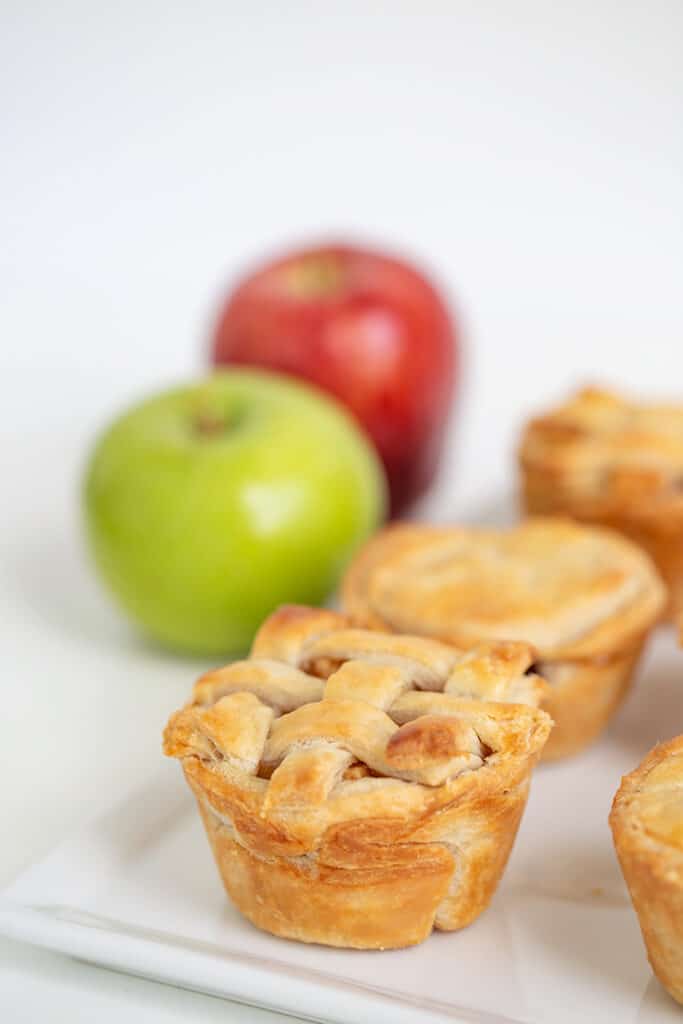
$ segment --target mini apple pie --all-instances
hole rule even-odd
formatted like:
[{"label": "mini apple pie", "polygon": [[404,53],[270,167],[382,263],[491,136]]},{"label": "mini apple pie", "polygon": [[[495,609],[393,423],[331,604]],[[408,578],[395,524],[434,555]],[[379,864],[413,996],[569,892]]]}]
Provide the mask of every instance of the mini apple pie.
[{"label": "mini apple pie", "polygon": [[535,514],[564,514],[579,520],[609,526],[626,534],[649,552],[670,589],[670,612],[683,611],[683,405],[636,404],[605,391],[585,388],[566,403],[527,424],[519,451],[522,497],[526,511]]},{"label": "mini apple pie", "polygon": [[164,735],[164,752],[181,760],[187,782],[195,795],[225,888],[238,909],[258,927],[279,936],[343,947],[386,948],[417,944],[435,928],[453,931],[470,923],[489,904],[506,863],[528,795],[530,776],[552,725],[549,715],[535,707],[546,685],[531,672],[533,654],[525,643],[483,644],[467,653],[437,642],[352,628],[345,616],[291,605],[270,616],[256,637],[250,659],[210,672],[198,680],[190,703],[171,717]]},{"label": "mini apple pie", "polygon": [[624,777],[613,803],[610,820],[616,850],[634,907],[637,912],[650,963],[657,977],[675,999],[683,1004],[683,735],[654,748],[635,771]]},{"label": "mini apple pie", "polygon": [[551,685],[542,703],[556,723],[543,755],[550,760],[577,752],[599,735],[623,697],[649,630],[661,613],[665,591],[646,553],[617,534],[558,519],[537,518],[506,530],[399,524],[379,532],[358,553],[341,584],[344,609],[357,624],[373,628],[415,633],[466,646],[494,639],[530,642],[537,651],[538,671]]}]

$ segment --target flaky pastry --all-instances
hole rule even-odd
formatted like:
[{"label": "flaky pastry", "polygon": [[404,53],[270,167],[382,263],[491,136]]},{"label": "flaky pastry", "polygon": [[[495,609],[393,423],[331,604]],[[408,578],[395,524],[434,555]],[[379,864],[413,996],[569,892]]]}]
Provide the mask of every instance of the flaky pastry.
[{"label": "flaky pastry", "polygon": [[654,748],[635,771],[624,777],[613,803],[610,820],[616,850],[634,907],[637,912],[650,963],[655,974],[675,999],[683,1004],[683,735]]},{"label": "flaky pastry", "polygon": [[419,637],[390,635],[353,627],[347,617],[328,611],[287,605],[268,619],[256,636],[250,659],[207,673],[196,683],[191,702],[171,717],[164,734],[164,752],[181,760],[187,781],[194,792],[225,888],[238,909],[258,927],[282,937],[360,949],[402,947],[422,941],[433,928],[454,930],[469,924],[490,902],[506,863],[527,798],[531,772],[550,730],[551,717],[535,707],[547,687],[532,671],[533,652],[525,642],[485,643],[466,651]]},{"label": "flaky pastry", "polygon": [[566,514],[578,520],[605,525],[626,534],[649,552],[670,589],[670,613],[683,612],[683,404],[637,404],[605,390],[591,388],[582,390],[564,404],[529,422],[524,432],[519,451],[522,499],[525,511],[535,514]]},{"label": "flaky pastry", "polygon": [[494,638],[531,643],[537,652],[538,671],[551,685],[542,702],[556,723],[543,755],[555,759],[578,751],[599,735],[623,697],[649,630],[660,614],[665,591],[646,553],[612,531],[581,526],[567,520],[535,518],[507,530],[401,524],[388,527],[370,539],[351,564],[342,584],[342,606],[355,622],[371,628],[417,633],[467,647]]}]

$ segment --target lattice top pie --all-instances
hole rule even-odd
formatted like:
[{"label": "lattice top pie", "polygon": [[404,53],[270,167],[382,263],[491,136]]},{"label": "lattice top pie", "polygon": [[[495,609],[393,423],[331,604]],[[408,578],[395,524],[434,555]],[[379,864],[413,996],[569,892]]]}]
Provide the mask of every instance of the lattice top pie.
[{"label": "lattice top pie", "polygon": [[592,388],[580,391],[571,399],[545,415],[532,420],[525,431],[520,450],[520,461],[526,469],[551,475],[563,488],[597,500],[641,504],[644,512],[653,498],[673,498],[683,506],[683,405],[665,404],[637,404],[607,391]]},{"label": "lattice top pie", "polygon": [[352,820],[374,819],[373,831],[392,837],[407,830],[409,822],[454,801],[473,776],[482,776],[476,787],[481,796],[505,774],[540,751],[550,729],[550,717],[532,706],[540,700],[546,684],[529,671],[535,654],[526,643],[487,643],[467,652],[420,637],[387,635],[350,627],[348,619],[333,612],[289,606],[270,617],[257,635],[250,659],[207,673],[197,681],[191,703],[172,716],[165,732],[165,753],[183,760],[186,773],[209,794],[213,809],[223,809],[245,844],[262,852],[293,855],[311,850],[334,825]]},{"label": "lattice top pie", "polygon": [[613,651],[650,627],[664,603],[663,587],[649,559],[639,548],[611,531],[555,518],[532,518],[506,530],[398,524],[376,534],[357,556],[346,575],[342,588],[344,609],[354,620],[373,627],[430,635],[466,646],[497,637],[531,642],[543,658],[594,656]]}]

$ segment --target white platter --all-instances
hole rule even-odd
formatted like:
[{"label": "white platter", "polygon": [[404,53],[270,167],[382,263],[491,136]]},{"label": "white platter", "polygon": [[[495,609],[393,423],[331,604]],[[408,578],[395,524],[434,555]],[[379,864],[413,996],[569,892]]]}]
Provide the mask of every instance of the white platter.
[{"label": "white platter", "polygon": [[224,897],[197,815],[176,765],[167,763],[158,777],[21,876],[0,899],[0,933],[116,969],[316,1020],[352,1024],[384,1021],[401,1024],[437,1021],[494,1024],[582,1021],[657,1024],[680,1019],[680,1011],[651,976],[635,919],[614,857],[606,816],[621,774],[633,768],[653,743],[683,730],[683,652],[677,649],[671,631],[662,630],[655,638],[643,664],[633,694],[601,743],[569,763],[542,767],[536,772],[531,798],[506,875],[490,909],[472,926],[459,934],[435,934],[418,948],[396,952],[364,953],[298,945],[259,933],[237,915]]}]

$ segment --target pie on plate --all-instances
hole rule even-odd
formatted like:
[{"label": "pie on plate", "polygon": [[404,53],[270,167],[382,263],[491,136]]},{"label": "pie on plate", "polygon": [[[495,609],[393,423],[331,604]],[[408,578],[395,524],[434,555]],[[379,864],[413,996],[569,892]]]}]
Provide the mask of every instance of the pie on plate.
[{"label": "pie on plate", "polygon": [[506,530],[402,524],[388,527],[371,538],[354,559],[342,583],[342,607],[355,623],[370,628],[423,635],[465,647],[496,639],[528,642],[537,650],[537,672],[551,684],[541,703],[556,723],[543,755],[550,760],[573,754],[592,742],[602,731],[624,696],[648,633],[662,612],[665,590],[647,554],[615,532],[556,518],[532,518]]},{"label": "pie on plate", "polygon": [[654,748],[635,771],[624,777],[614,800],[610,820],[616,850],[634,907],[637,912],[650,963],[655,974],[673,997],[683,1004],[683,735]]},{"label": "pie on plate", "polygon": [[670,590],[670,612],[674,615],[683,610],[683,404],[638,404],[608,391],[592,388],[581,390],[564,404],[529,422],[523,434],[519,454],[523,507],[530,514],[559,514],[617,529],[648,550]]},{"label": "pie on plate", "polygon": [[254,642],[250,658],[207,673],[196,683],[190,703],[171,717],[164,734],[165,753],[179,759],[197,802],[224,886],[238,909],[258,927],[279,936],[336,946],[379,949],[415,945],[436,929],[456,930],[472,922],[489,904],[505,867],[526,802],[531,774],[552,726],[550,716],[536,707],[548,687],[532,670],[534,653],[525,642],[485,642],[468,651],[419,637],[391,635],[353,627],[345,616],[324,610],[287,605],[265,621]]}]

